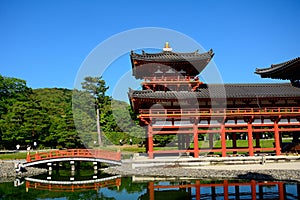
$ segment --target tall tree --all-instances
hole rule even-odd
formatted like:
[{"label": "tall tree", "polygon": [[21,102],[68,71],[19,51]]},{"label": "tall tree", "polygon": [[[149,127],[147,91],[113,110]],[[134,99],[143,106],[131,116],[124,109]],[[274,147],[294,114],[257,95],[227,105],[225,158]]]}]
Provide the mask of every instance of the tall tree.
[{"label": "tall tree", "polygon": [[[7,126],[9,122],[5,119],[6,115],[10,114],[9,112],[12,108],[12,106],[16,104],[18,102],[25,102],[29,100],[29,97],[32,91],[31,89],[26,86],[26,81],[19,79],[15,78],[7,77],[0,75],[0,146],[2,146],[1,144],[5,133],[7,133]],[[17,117],[14,125],[19,124],[19,117],[18,119]],[[3,144],[8,144],[4,142]],[[11,127],[8,126],[10,129]]]},{"label": "tall tree", "polygon": [[109,103],[110,99],[109,97],[105,95],[106,92],[109,88],[106,84],[102,77],[85,77],[84,81],[82,84],[82,88],[88,92],[89,92],[91,96],[95,99],[96,121],[98,138],[98,144],[101,145],[102,143],[101,135],[100,122],[100,113],[103,108]]},{"label": "tall tree", "polygon": [[0,75],[0,117],[8,111],[8,107],[11,105],[16,101],[21,100],[27,100],[32,91],[31,89],[26,86],[26,81],[20,79],[8,77],[3,77],[5,76]]},{"label": "tall tree", "polygon": [[45,88],[41,89],[37,89],[33,90],[32,98],[34,102],[38,103],[39,107],[46,112],[49,118],[48,122],[44,122],[48,124],[47,129],[43,134],[39,135],[39,144],[43,146],[51,147],[56,148],[69,148],[82,147],[81,142],[75,127],[73,119],[72,106],[72,90],[65,89],[61,88]]}]

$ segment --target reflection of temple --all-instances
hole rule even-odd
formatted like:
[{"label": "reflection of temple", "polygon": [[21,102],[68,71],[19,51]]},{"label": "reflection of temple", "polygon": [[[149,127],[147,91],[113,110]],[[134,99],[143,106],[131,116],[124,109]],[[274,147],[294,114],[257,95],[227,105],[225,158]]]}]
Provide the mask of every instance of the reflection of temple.
[{"label": "reflection of temple", "polygon": [[285,182],[261,182],[253,180],[247,182],[235,180],[236,181],[226,181],[228,180],[220,181],[200,181],[198,180],[193,182],[187,182],[167,184],[157,184],[153,182],[149,182],[148,187],[147,193],[141,196],[140,199],[154,200],[163,199],[165,200],[170,199],[194,199],[198,200],[203,199],[250,199],[254,200],[257,199],[278,199],[282,200],[287,199],[299,199],[300,195],[300,185],[284,183]]},{"label": "reflection of temple", "polygon": [[115,186],[119,187],[121,184],[121,177],[119,176],[112,176],[114,177],[110,177],[92,180],[74,181],[57,181],[45,180],[30,178],[26,178],[26,192],[30,189],[39,190],[43,190],[60,191],[67,192],[82,191],[97,190],[97,191],[101,188],[111,187]]},{"label": "reflection of temple", "polygon": [[[235,153],[245,152],[252,157],[257,152],[268,152],[280,155],[283,147],[282,134],[286,133],[294,137],[294,141],[298,140],[300,128],[300,88],[295,86],[299,79],[299,62],[287,62],[275,66],[278,77],[288,71],[286,79],[290,77],[292,83],[276,84],[204,84],[197,77],[211,60],[214,54],[211,50],[204,53],[195,52],[187,53],[174,53],[168,45],[159,53],[131,53],[131,59],[134,77],[138,79],[144,79],[142,86],[143,90],[129,90],[129,97],[132,108],[139,118],[140,124],[147,127],[147,151],[149,158],[153,158],[155,154],[164,153],[184,153],[188,152],[196,158],[202,153],[220,153],[223,158],[229,153]],[[177,147],[172,149],[154,150],[155,135],[173,135]],[[248,139],[247,145],[239,146],[237,142],[239,138]],[[271,146],[262,146],[262,139],[271,138]],[[262,69],[256,72],[266,75],[261,77],[270,77]],[[216,138],[220,138],[221,144],[215,145]]]}]

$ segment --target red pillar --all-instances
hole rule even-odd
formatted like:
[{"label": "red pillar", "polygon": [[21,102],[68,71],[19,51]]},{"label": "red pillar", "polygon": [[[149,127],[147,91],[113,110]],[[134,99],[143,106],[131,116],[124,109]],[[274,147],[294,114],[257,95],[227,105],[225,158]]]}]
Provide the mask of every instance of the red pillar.
[{"label": "red pillar", "polygon": [[252,124],[251,120],[249,120],[247,125],[248,127],[248,144],[249,152],[249,156],[254,156],[253,143],[253,136],[252,132],[253,132],[252,128]]},{"label": "red pillar", "polygon": [[221,145],[222,153],[222,157],[226,157],[226,139],[225,126],[224,122],[222,122],[221,127]]},{"label": "red pillar", "polygon": [[200,200],[201,195],[200,190],[200,182],[198,179],[196,182],[196,200]]},{"label": "red pillar", "polygon": [[284,182],[279,182],[278,184],[278,188],[279,198],[280,200],[284,200],[285,199],[284,190]]},{"label": "red pillar", "polygon": [[256,181],[255,180],[251,180],[251,188],[252,200],[256,200]]},{"label": "red pillar", "polygon": [[223,181],[224,193],[224,200],[228,200],[229,198],[228,182],[228,180],[225,180]]},{"label": "red pillar", "polygon": [[149,196],[149,200],[154,200],[155,199],[154,186],[154,182],[149,182],[148,187]]},{"label": "red pillar", "polygon": [[[195,123],[197,122],[195,122],[193,126],[193,130],[194,142],[194,157],[197,158],[199,157],[199,151],[198,136],[198,124]],[[196,121],[198,120],[194,120]]]},{"label": "red pillar", "polygon": [[279,129],[278,126],[278,120],[275,120],[274,123],[274,133],[275,147],[276,155],[279,156],[281,152],[280,143]]},{"label": "red pillar", "polygon": [[152,127],[149,123],[148,128],[148,134],[147,132],[148,136],[148,157],[151,159],[153,159],[153,136]]},{"label": "red pillar", "polygon": [[26,191],[27,193],[30,187],[30,182],[28,181],[27,180],[25,184],[26,186]]}]

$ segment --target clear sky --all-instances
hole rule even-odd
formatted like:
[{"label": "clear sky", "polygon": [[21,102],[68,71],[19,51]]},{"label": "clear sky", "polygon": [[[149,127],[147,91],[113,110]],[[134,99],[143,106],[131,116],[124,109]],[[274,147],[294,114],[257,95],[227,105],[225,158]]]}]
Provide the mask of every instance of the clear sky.
[{"label": "clear sky", "polygon": [[[254,74],[255,68],[268,67],[272,64],[283,62],[300,56],[300,0],[250,0],[246,1],[236,0],[210,0],[180,1],[168,0],[136,1],[132,0],[128,1],[72,0],[0,0],[0,74],[4,76],[15,77],[26,80],[29,87],[36,88],[56,87],[72,89],[78,71],[84,60],[97,45],[114,35],[130,29],[148,27],[158,27],[171,29],[187,35],[202,45],[205,50],[213,49],[215,53],[213,60],[216,64],[225,83],[239,83],[274,82],[274,80],[263,79]],[[131,67],[129,57],[124,55],[118,65],[114,65],[116,71],[128,71]],[[116,74],[112,73],[104,76],[108,84],[112,89],[116,79],[111,79]],[[175,49],[180,51],[175,44],[170,44]]]}]

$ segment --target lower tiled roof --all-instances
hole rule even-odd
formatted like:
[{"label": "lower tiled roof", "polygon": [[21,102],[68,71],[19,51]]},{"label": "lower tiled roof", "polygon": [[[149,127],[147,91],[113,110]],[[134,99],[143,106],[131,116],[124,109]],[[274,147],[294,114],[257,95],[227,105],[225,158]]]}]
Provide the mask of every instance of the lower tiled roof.
[{"label": "lower tiled roof", "polygon": [[298,57],[296,58],[282,63],[276,64],[272,64],[271,67],[267,68],[256,69],[255,73],[261,75],[262,78],[270,78],[288,80],[300,80],[300,69],[299,71],[300,65],[300,57]]},{"label": "lower tiled roof", "polygon": [[289,83],[284,83],[282,84],[276,83],[274,84],[213,84],[203,84],[198,90],[194,92],[184,91],[168,91],[166,92],[162,91],[158,91],[154,92],[150,90],[132,90],[128,93],[131,98],[164,99],[180,99],[201,98],[205,99],[210,98],[263,98],[286,97],[300,97],[300,88],[293,86]]}]

